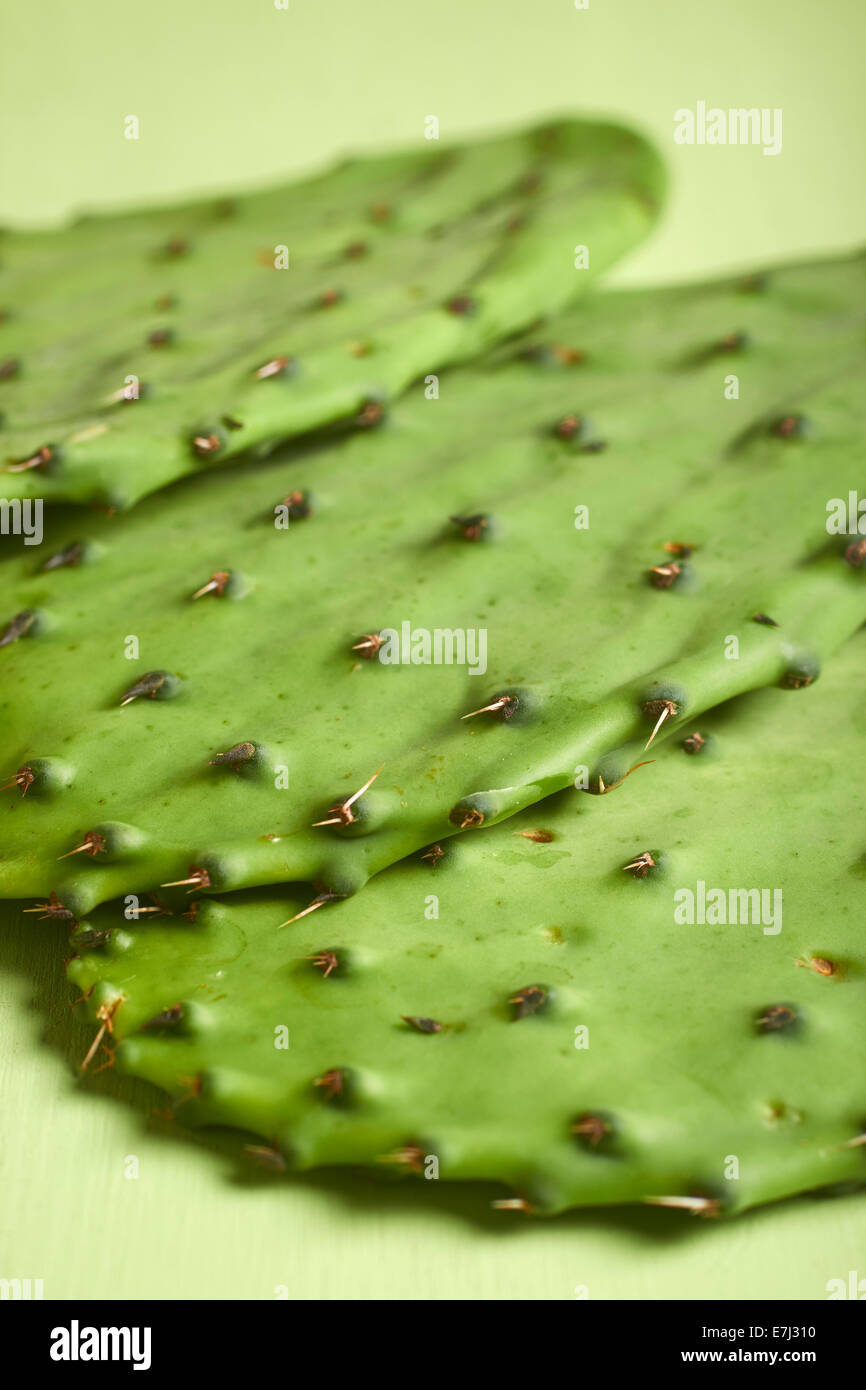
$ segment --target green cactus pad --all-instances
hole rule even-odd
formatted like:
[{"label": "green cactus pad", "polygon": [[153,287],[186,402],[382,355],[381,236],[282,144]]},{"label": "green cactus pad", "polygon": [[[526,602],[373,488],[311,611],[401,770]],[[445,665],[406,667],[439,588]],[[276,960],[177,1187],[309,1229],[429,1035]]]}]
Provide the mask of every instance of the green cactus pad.
[{"label": "green cactus pad", "polygon": [[[290,880],[309,880],[317,913],[411,851],[497,821],[573,783],[628,798],[647,768],[617,789],[658,724],[657,743],[706,708],[767,683],[781,708],[819,675],[824,658],[866,619],[866,574],[844,538],[826,534],[826,500],[858,487],[864,416],[862,349],[865,262],[861,258],[776,272],[760,294],[739,283],[601,296],[483,368],[443,377],[438,400],[417,389],[396,406],[384,431],[187,481],[120,516],[52,517],[44,546],[7,561],[0,707],[7,759],[0,852],[0,892],[7,897],[56,897],[75,916],[121,894],[152,892],[177,881],[216,892]],[[368,648],[379,632],[408,623],[412,630],[485,629],[488,670],[475,677],[460,665],[384,665]],[[803,415],[811,422],[808,436],[779,425]],[[589,507],[589,529],[575,529],[576,506]],[[725,397],[731,372],[741,380],[740,400]],[[727,341],[734,329],[748,339],[734,350]]]},{"label": "green cactus pad", "polygon": [[[249,1132],[251,1155],[273,1166],[374,1165],[378,1171],[449,1180],[496,1179],[516,1194],[504,1201],[542,1213],[585,1204],[656,1201],[701,1216],[724,1215],[811,1188],[864,1180],[866,973],[862,941],[864,728],[861,691],[866,634],[848,642],[817,683],[792,699],[764,689],[684,726],[705,741],[697,757],[671,737],[630,796],[586,797],[569,791],[486,833],[451,840],[436,865],[418,857],[389,869],[353,899],[279,932],[275,921],[304,899],[264,890],[201,902],[194,922],[175,915],[131,924],[115,906],[99,909],[73,933],[69,974],[100,1031],[91,1066],[104,1065],[115,1046],[116,1067],[170,1091],[177,1120],[194,1125],[228,1125]],[[741,924],[679,924],[674,916],[677,891],[768,889],[766,915],[740,909]],[[649,850],[655,865],[645,876],[622,870]]]},{"label": "green cactus pad", "polygon": [[[385,406],[415,378],[464,360],[577,298],[590,279],[638,242],[654,221],[664,179],[658,157],[638,136],[617,126],[573,121],[451,149],[422,140],[416,152],[347,162],[321,177],[233,200],[84,220],[56,232],[6,235],[0,274],[0,462],[3,495],[126,506],[176,478],[337,421],[376,424]],[[574,253],[577,245],[589,247],[588,266]]]}]

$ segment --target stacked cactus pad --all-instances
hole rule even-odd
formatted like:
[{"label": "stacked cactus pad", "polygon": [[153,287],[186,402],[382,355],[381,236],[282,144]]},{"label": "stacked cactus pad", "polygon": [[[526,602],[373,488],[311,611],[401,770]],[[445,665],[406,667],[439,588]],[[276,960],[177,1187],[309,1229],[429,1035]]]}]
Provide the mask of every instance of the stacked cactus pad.
[{"label": "stacked cactus pad", "polygon": [[[61,233],[4,237],[5,280],[12,282],[5,312],[4,451],[13,461],[3,494],[124,507],[173,480],[338,422],[371,425],[388,402],[417,377],[470,357],[567,303],[591,276],[606,268],[653,224],[664,181],[658,157],[642,140],[616,126],[571,122],[447,151],[430,142],[418,153],[349,162],[323,177],[264,194],[120,217],[83,220]],[[573,274],[575,241],[592,249],[585,275]]]},{"label": "stacked cactus pad", "polygon": [[[504,1208],[547,1213],[582,1204],[647,1201],[713,1217],[814,1187],[862,1180],[866,1139],[864,972],[856,925],[864,877],[857,767],[866,739],[859,698],[866,616],[866,540],[827,532],[828,500],[857,494],[864,423],[866,260],[855,256],[676,289],[616,292],[590,287],[575,248],[588,246],[590,271],[603,270],[650,227],[663,182],[653,151],[617,127],[569,123],[465,149],[355,163],[292,189],[218,205],[83,222],[67,233],[5,239],[5,498],[47,501],[41,547],[3,537],[0,667],[4,759],[0,893],[70,927],[70,975],[95,1026],[86,1070],[110,1064],[168,1090],[178,1122],[237,1127],[251,1156],[278,1168],[349,1164],[424,1178],[499,1181]],[[705,890],[718,904],[690,923],[681,902]]]}]

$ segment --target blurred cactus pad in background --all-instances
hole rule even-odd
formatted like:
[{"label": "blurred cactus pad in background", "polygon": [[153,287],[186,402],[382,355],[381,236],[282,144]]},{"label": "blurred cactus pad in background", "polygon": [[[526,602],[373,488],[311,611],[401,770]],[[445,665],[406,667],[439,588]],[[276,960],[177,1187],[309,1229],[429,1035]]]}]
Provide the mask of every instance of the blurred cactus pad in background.
[{"label": "blurred cactus pad in background", "polygon": [[[856,526],[866,408],[866,260],[850,255],[666,289],[607,291],[594,280],[650,230],[664,196],[662,161],[640,137],[615,125],[569,121],[455,148],[359,160],[275,192],[79,222],[65,231],[6,235],[0,277],[0,392],[4,513],[44,500],[42,545],[4,535],[0,552],[0,702],[5,780],[0,799],[0,895],[33,915],[69,923],[72,978],[95,1032],[83,1069],[110,1065],[163,1087],[179,1123],[236,1127],[250,1156],[276,1168],[364,1164],[379,1172],[500,1183],[500,1207],[535,1214],[595,1203],[648,1202],[714,1218],[806,1189],[861,1182],[866,1144],[864,961],[858,926],[866,877],[861,839],[866,542]],[[719,895],[702,920],[682,906],[701,885]],[[827,527],[831,498],[846,521]]]},{"label": "blurred cactus pad in background", "polygon": [[[568,122],[448,150],[431,143],[412,153],[349,161],[322,176],[266,193],[123,216],[86,218],[58,232],[5,235],[0,280],[4,494],[125,506],[179,477],[339,421],[365,426],[418,375],[464,360],[567,303],[647,232],[656,216],[663,187],[662,165],[653,150],[635,134],[612,125]],[[583,267],[575,270],[574,229],[590,252]]]}]

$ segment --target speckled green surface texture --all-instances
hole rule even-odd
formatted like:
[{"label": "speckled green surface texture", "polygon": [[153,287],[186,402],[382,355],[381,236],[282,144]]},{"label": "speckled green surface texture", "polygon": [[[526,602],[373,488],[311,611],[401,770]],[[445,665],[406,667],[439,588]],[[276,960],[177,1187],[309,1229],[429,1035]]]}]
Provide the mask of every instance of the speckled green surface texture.
[{"label": "speckled green surface texture", "polygon": [[[640,137],[615,125],[565,120],[526,133],[450,148],[430,139],[410,153],[348,161],[328,173],[271,192],[120,216],[89,218],[54,233],[5,235],[0,273],[0,474],[4,495],[80,501],[121,509],[173,479],[337,421],[368,423],[370,408],[386,404],[416,378],[472,356],[580,296],[588,282],[642,238],[655,220],[664,179],[658,157]],[[593,248],[576,269],[576,245]]]},{"label": "speckled green surface texture", "polygon": [[[232,1125],[249,1132],[250,1156],[277,1166],[368,1164],[417,1179],[495,1179],[538,1214],[577,1204],[663,1200],[705,1218],[719,1217],[808,1188],[862,1181],[864,976],[857,899],[863,883],[861,766],[866,729],[859,690],[866,642],[859,633],[801,699],[757,691],[703,717],[697,727],[707,742],[696,757],[671,737],[632,796],[589,798],[569,791],[485,833],[453,841],[435,868],[417,858],[389,869],[351,901],[277,932],[284,896],[261,892],[202,903],[194,923],[177,916],[130,924],[115,907],[100,909],[73,934],[69,973],[95,1022],[111,1018],[116,1067],[169,1090],[182,1123]],[[705,887],[782,890],[772,913],[732,924],[680,924],[675,919],[675,892]],[[648,848],[658,868],[642,880],[621,869]],[[756,825],[746,808],[772,797],[773,814]],[[832,752],[815,731],[834,730]]]},{"label": "speckled green surface texture", "polygon": [[[823,660],[866,618],[866,568],[845,561],[846,538],[826,535],[826,498],[858,486],[863,419],[864,262],[861,257],[685,289],[599,296],[478,368],[442,376],[438,400],[418,388],[395,407],[384,427],[346,441],[184,481],[121,515],[50,514],[41,551],[20,547],[5,565],[2,705],[9,786],[3,792],[0,891],[11,898],[55,894],[75,914],[123,893],[149,893],[176,879],[216,891],[301,879],[330,894],[351,895],[375,872],[416,850],[460,833],[471,834],[582,778],[589,792],[633,793],[649,769],[614,787],[641,754],[665,701],[671,705],[656,742],[705,709],[759,685],[801,685],[819,676]],[[412,630],[485,631],[487,671],[473,676],[465,664],[386,665],[358,650],[370,636],[407,623]],[[317,826],[377,775],[344,824]],[[739,400],[724,391],[732,372],[742,384]],[[505,697],[517,704],[463,717]],[[780,707],[804,690],[775,690]]]}]

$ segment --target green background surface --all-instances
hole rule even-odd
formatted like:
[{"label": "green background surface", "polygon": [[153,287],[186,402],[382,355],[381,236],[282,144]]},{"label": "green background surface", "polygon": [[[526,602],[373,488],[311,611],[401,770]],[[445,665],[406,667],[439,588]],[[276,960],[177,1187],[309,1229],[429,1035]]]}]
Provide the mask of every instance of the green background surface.
[{"label": "green background surface", "polygon": [[[672,194],[656,235],[611,276],[611,283],[653,284],[860,244],[865,194],[859,172],[866,121],[858,66],[866,41],[866,10],[860,0],[833,0],[819,9],[803,0],[733,0],[715,7],[692,0],[595,0],[582,12],[569,0],[292,0],[286,12],[266,0],[158,0],[130,9],[102,0],[34,9],[31,0],[6,0],[0,36],[0,219],[8,225],[55,224],[75,211],[261,185],[356,150],[400,147],[421,139],[425,115],[438,115],[443,140],[567,112],[629,119],[657,142],[672,169]],[[46,1297],[264,1298],[392,1298],[573,1299],[576,1285],[587,1286],[589,1298],[824,1298],[827,1280],[866,1273],[866,1204],[861,1196],[810,1196],[714,1224],[656,1210],[586,1213],[542,1223],[487,1211],[490,1192],[344,1178],[271,1178],[238,1166],[232,1142],[187,1135],[156,1115],[158,1096],[106,1073],[77,1082],[75,1066],[90,1040],[72,1016],[63,975],[64,933],[31,917],[0,937],[0,1278],[43,1278]],[[774,158],[755,147],[681,147],[673,144],[673,111],[702,99],[710,105],[783,108],[783,151]],[[140,117],[140,141],[123,139],[124,116]],[[138,1180],[125,1178],[129,1154],[139,1159]]]}]

